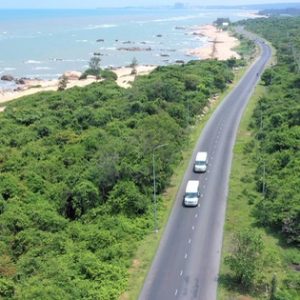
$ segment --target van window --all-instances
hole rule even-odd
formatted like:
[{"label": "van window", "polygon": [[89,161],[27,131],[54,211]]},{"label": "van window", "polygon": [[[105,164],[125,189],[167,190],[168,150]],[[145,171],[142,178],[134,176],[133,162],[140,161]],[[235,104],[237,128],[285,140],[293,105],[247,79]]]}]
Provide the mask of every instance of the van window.
[{"label": "van window", "polygon": [[194,198],[198,196],[198,193],[187,193],[184,195],[188,198]]}]

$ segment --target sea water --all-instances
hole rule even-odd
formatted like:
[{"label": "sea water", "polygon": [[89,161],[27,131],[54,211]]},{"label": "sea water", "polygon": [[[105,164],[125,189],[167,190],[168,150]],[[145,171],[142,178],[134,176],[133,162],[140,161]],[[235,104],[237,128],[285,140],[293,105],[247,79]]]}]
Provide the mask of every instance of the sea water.
[{"label": "sea water", "polygon": [[[171,64],[179,60],[186,61],[196,58],[187,55],[188,49],[201,47],[207,41],[205,37],[196,36],[191,34],[191,27],[203,24],[211,23],[219,17],[228,17],[233,21],[245,18],[245,11],[237,10],[176,9],[168,8],[116,8],[114,9],[67,10],[0,10],[0,77],[4,74],[10,74],[17,77],[23,77],[47,79],[57,78],[64,72],[68,70],[75,70],[82,71],[88,67],[88,62],[94,53],[100,53],[102,67],[116,67],[128,65],[135,57],[139,64],[149,64],[160,65]],[[127,51],[121,48],[133,48],[137,48],[141,51]]]}]

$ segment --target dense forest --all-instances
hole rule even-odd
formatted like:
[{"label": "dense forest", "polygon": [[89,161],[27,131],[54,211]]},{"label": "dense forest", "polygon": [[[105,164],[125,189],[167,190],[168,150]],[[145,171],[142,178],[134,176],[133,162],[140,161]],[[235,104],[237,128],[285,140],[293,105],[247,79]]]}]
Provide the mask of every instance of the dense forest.
[{"label": "dense forest", "polygon": [[267,87],[268,95],[260,99],[259,104],[256,108],[252,125],[256,132],[256,139],[259,144],[257,151],[258,163],[256,175],[258,190],[264,193],[264,198],[257,205],[257,215],[262,223],[279,229],[284,236],[287,243],[294,243],[300,245],[300,126],[300,18],[276,18],[247,21],[246,28],[261,35],[271,42],[277,48],[277,64],[264,72],[262,82]]},{"label": "dense forest", "polygon": [[167,144],[156,150],[157,193],[161,193],[166,186],[175,166],[181,158],[181,152],[188,135],[188,128],[207,104],[211,96],[224,90],[233,77],[232,69],[238,62],[231,60],[226,62],[210,61],[197,61],[175,66],[159,67],[148,76],[137,78],[132,88],[126,90],[119,87],[111,79],[82,88],[73,88],[67,91],[38,93],[10,104],[0,116],[0,299],[117,299],[126,287],[129,268],[138,243],[147,234],[153,231],[152,205],[152,154],[156,145]]},{"label": "dense forest", "polygon": [[[235,239],[235,249],[225,260],[231,271],[230,276],[234,276],[234,280],[229,283],[232,290],[237,283],[241,293],[247,292],[259,299],[288,300],[299,299],[300,291],[300,177],[300,65],[300,18],[275,17],[267,19],[256,19],[238,22],[238,24],[270,41],[277,51],[277,63],[264,72],[260,81],[266,91],[260,98],[256,107],[249,126],[254,138],[245,146],[243,152],[250,164],[255,166],[255,172],[251,171],[244,177],[239,180],[246,185],[254,181],[253,190],[243,190],[241,199],[246,196],[251,212],[251,225],[243,232],[237,232]],[[271,235],[276,241],[277,245],[273,245],[271,249],[265,249],[264,243],[271,239]],[[257,228],[265,228],[263,241],[261,231]],[[279,269],[283,274],[275,274]]]}]

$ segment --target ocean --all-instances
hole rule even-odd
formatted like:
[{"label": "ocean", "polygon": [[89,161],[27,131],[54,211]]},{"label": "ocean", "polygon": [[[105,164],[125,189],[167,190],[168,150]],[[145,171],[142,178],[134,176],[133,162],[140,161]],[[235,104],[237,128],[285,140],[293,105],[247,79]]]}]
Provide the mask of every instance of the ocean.
[{"label": "ocean", "polygon": [[[46,79],[58,78],[64,72],[70,70],[82,71],[87,68],[90,57],[95,53],[101,54],[101,67],[116,67],[128,65],[135,56],[139,64],[145,64],[160,65],[171,64],[179,60],[187,61],[195,58],[187,55],[187,50],[200,47],[206,42],[206,38],[192,35],[189,27],[211,23],[219,17],[228,17],[233,21],[244,19],[250,11],[236,10],[179,9],[163,8],[156,9],[144,8],[116,8],[114,9],[65,10],[0,10],[0,76],[10,74],[16,77],[22,77]],[[0,88],[6,87],[10,83],[0,82]],[[135,50],[137,51],[128,51],[127,47]]]}]

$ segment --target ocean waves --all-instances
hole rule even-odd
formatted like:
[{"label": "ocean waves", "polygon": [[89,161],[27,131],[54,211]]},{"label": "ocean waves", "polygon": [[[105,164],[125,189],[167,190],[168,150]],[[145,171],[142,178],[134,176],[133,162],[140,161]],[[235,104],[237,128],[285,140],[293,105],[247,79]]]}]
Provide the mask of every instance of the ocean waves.
[{"label": "ocean waves", "polygon": [[84,28],[86,30],[91,30],[102,29],[109,28],[118,27],[118,25],[116,24],[105,24],[93,25],[91,24]]}]

